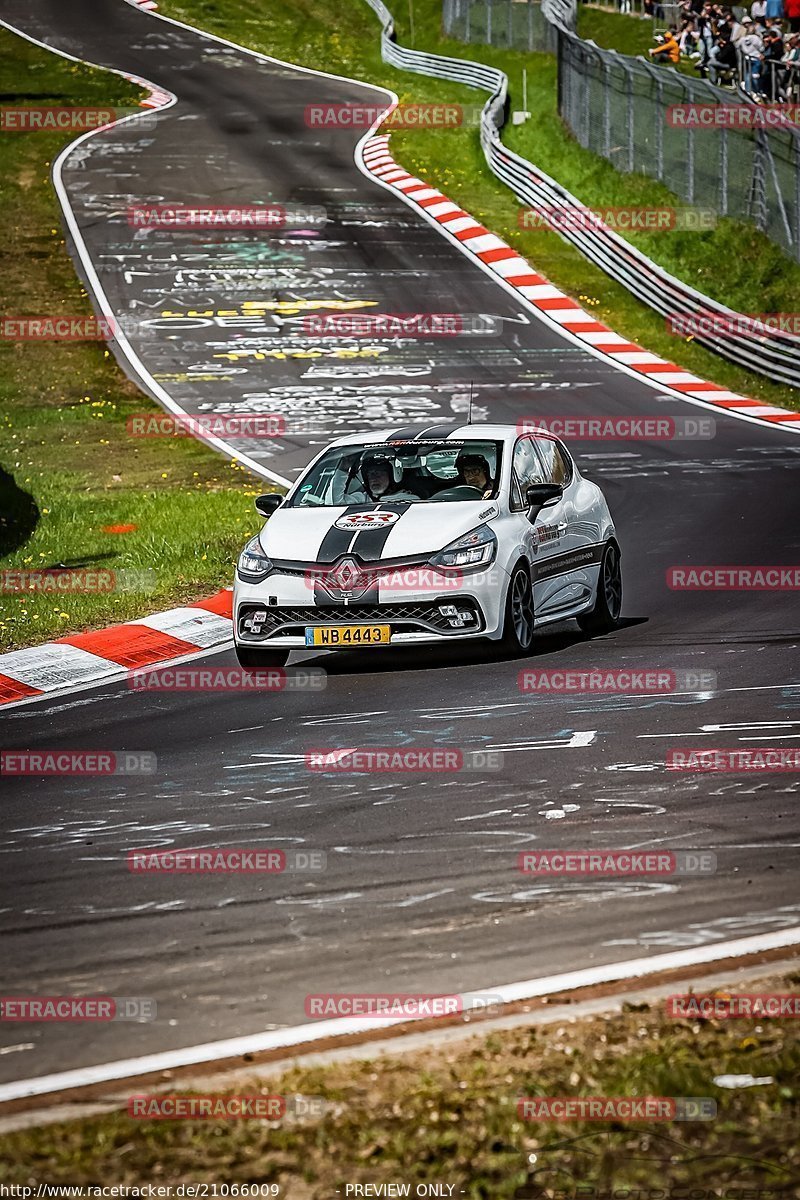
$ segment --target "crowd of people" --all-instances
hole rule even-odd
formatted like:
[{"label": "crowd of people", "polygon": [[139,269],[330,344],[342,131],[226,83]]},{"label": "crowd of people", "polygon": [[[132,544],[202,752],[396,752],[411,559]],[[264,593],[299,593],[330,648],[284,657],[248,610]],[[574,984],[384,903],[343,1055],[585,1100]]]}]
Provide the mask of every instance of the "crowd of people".
[{"label": "crowd of people", "polygon": [[[675,65],[683,58],[691,59],[701,76],[718,85],[737,85],[755,100],[770,103],[800,100],[800,0],[753,0],[750,9],[734,9],[706,0],[679,0],[679,21],[657,37],[657,44],[649,52],[653,60]],[[645,10],[658,17],[658,0],[645,0]]]}]

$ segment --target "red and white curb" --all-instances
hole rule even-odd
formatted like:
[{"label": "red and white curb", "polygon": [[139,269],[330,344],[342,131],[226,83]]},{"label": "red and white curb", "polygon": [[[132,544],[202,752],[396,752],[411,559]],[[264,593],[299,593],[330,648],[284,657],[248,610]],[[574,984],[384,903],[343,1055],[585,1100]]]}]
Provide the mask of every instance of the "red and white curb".
[{"label": "red and white curb", "polygon": [[537,311],[594,352],[604,355],[615,363],[647,378],[648,383],[667,388],[694,402],[741,417],[784,427],[800,433],[800,414],[745,397],[702,379],[674,363],[668,361],[615,333],[533,269],[524,258],[436,188],[409,173],[395,161],[389,150],[389,135],[367,137],[361,147],[362,160],[367,173],[404,197],[455,239],[487,269]]},{"label": "red and white curb", "polygon": [[0,706],[34,700],[44,696],[124,677],[129,671],[194,656],[204,651],[230,643],[232,638],[232,591],[226,589],[209,598],[104,629],[71,635],[48,643],[0,655]]}]

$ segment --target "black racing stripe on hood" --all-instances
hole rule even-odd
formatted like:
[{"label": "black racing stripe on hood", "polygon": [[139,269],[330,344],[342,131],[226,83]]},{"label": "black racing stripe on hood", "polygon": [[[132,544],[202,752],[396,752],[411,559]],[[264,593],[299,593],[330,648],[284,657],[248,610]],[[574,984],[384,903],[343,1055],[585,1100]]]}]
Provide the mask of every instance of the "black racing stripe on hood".
[{"label": "black racing stripe on hood", "polygon": [[[396,526],[396,522],[378,529],[359,532],[353,545],[353,553],[357,555],[363,563],[379,560],[385,545],[391,532]],[[408,509],[413,501],[381,502],[377,507],[375,511],[392,511],[402,516]]]},{"label": "black racing stripe on hood", "polygon": [[[354,531],[338,529],[334,522],[323,538],[316,556],[318,562],[323,563],[333,562],[346,552],[354,535]],[[356,512],[365,511],[365,504],[347,506],[344,513],[339,514],[334,520],[339,521],[341,517],[351,515]]]}]

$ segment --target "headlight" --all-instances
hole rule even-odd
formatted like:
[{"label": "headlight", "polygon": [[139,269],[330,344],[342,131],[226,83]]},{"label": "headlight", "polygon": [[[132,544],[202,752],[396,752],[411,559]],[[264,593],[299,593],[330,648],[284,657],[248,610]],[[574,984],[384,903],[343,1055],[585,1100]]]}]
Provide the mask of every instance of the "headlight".
[{"label": "headlight", "polygon": [[488,565],[494,558],[497,545],[497,540],[492,530],[486,525],[481,525],[450,544],[430,559],[430,565],[443,569],[468,568],[476,568]]},{"label": "headlight", "polygon": [[273,568],[273,563],[264,553],[261,547],[258,536],[254,536],[247,544],[241,553],[237,566],[237,572],[240,578],[249,582],[256,582],[266,577]]}]

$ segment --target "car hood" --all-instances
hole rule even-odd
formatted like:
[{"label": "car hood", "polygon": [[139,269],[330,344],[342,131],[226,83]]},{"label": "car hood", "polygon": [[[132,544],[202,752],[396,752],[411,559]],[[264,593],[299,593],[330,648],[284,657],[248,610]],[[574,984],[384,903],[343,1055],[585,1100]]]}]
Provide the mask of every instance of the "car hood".
[{"label": "car hood", "polygon": [[279,509],[270,518],[259,536],[264,552],[272,559],[308,563],[335,562],[342,554],[351,553],[364,562],[405,559],[417,556],[423,559],[440,550],[460,536],[497,515],[499,511],[497,501],[470,500],[449,503],[399,502],[309,509],[293,508]]}]

